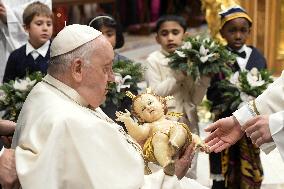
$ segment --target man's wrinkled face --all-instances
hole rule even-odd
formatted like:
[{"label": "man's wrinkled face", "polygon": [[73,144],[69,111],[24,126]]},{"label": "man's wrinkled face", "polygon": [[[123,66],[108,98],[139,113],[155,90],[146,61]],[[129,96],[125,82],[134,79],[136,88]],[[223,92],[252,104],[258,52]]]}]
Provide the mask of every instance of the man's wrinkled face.
[{"label": "man's wrinkled face", "polygon": [[113,60],[114,54],[113,49],[110,43],[103,36],[104,40],[101,44],[95,43],[99,46],[95,51],[91,57],[88,64],[84,64],[82,71],[83,76],[81,89],[82,95],[92,107],[97,107],[101,105],[105,100],[107,92],[107,82],[114,82],[114,77],[112,69]]}]

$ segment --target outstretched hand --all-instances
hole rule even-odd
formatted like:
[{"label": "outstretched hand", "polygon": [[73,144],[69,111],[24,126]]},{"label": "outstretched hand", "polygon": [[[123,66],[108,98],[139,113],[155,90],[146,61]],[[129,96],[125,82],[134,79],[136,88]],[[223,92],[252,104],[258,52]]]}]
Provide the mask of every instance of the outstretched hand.
[{"label": "outstretched hand", "polygon": [[131,119],[131,115],[129,111],[126,109],[124,110],[127,112],[124,112],[120,111],[115,113],[117,117],[116,120],[116,121],[125,122],[127,120]]},{"label": "outstretched hand", "polygon": [[252,143],[259,147],[260,146],[265,143],[271,142],[273,141],[269,127],[269,116],[267,115],[259,115],[261,116],[256,116],[245,123],[243,127],[242,126],[242,130],[246,132],[247,137],[250,137],[252,141]]},{"label": "outstretched hand", "polygon": [[241,127],[237,120],[236,121],[235,117],[231,116],[231,117],[224,118],[217,121],[211,124],[206,128],[205,129],[206,132],[211,132],[207,138],[206,137],[205,141],[210,147],[210,151],[219,152],[229,147],[234,144],[242,137],[244,133],[241,129]]}]

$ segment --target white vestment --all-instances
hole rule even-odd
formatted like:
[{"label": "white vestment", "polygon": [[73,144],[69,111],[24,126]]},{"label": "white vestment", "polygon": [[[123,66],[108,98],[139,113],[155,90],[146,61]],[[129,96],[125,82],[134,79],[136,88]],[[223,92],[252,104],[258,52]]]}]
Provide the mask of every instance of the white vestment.
[{"label": "white vestment", "polygon": [[[27,5],[38,0],[5,0],[1,0],[6,9],[7,21],[7,23],[3,23],[0,19],[0,76],[1,82],[3,77],[6,65],[6,63],[11,52],[19,48],[23,45],[28,41],[28,35],[25,31],[23,27],[23,21],[22,16],[23,12]],[[52,4],[52,0],[39,0],[41,2],[47,5],[51,8]]]},{"label": "white vestment", "polygon": [[[269,115],[269,126],[272,137],[274,142],[269,143],[261,145],[260,148],[266,153],[268,153],[276,147],[279,151],[284,162],[284,139],[283,141],[284,133],[284,70],[280,77],[276,80],[259,96],[255,100],[255,104],[256,108],[260,115]],[[252,117],[254,116],[252,112],[254,110],[249,107],[251,106],[246,105],[241,108],[232,114],[237,118],[237,119],[241,125],[242,125]]]},{"label": "white vestment", "polygon": [[176,176],[167,176],[163,173],[162,169],[150,175],[144,176],[144,162],[140,152],[140,147],[125,133],[121,127],[116,124],[104,114],[100,108],[93,110],[89,109],[84,99],[74,90],[49,75],[47,75],[42,82],[38,83],[33,89],[26,100],[18,119],[16,132],[14,136],[13,145],[17,145],[16,150],[16,167],[18,176],[23,189],[115,189],[136,189],[140,188],[147,189],[180,189],[189,188],[202,189],[207,187],[202,186],[193,180],[187,179],[177,180]]}]

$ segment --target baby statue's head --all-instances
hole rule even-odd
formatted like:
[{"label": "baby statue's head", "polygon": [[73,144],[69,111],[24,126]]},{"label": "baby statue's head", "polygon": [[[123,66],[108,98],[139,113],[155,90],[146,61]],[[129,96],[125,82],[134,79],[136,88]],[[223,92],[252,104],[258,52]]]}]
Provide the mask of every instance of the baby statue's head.
[{"label": "baby statue's head", "polygon": [[140,94],[136,96],[133,95],[128,92],[128,96],[133,99],[132,100],[132,114],[137,118],[139,122],[144,123],[146,122],[149,123],[159,120],[161,117],[167,114],[167,106],[166,102],[167,98],[164,98],[155,94],[148,88],[145,92]]}]

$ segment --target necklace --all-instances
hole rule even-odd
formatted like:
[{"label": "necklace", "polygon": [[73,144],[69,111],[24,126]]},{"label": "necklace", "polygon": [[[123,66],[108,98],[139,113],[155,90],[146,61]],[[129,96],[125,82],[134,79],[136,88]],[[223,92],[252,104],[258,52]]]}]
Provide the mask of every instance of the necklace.
[{"label": "necklace", "polygon": [[[99,111],[91,107],[87,107],[82,105],[67,94],[63,91],[54,85],[45,80],[41,80],[45,83],[54,88],[73,102],[75,103],[89,112],[93,115],[100,119],[105,121],[113,125],[114,124],[116,128],[124,137],[127,142],[128,143],[140,154],[144,161],[145,165],[145,170],[148,169],[147,163],[145,160],[142,148],[141,147],[131,136],[126,133],[122,127],[117,124],[111,119],[106,115],[105,115]],[[149,170],[145,171],[145,172],[149,173]]]}]

